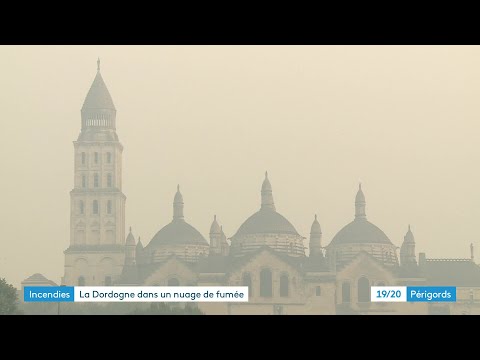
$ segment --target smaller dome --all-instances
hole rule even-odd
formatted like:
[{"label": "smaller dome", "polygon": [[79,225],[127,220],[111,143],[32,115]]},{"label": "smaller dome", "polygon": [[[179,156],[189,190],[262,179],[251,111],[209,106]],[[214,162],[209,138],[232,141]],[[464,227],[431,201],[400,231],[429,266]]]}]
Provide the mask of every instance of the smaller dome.
[{"label": "smaller dome", "polygon": [[174,245],[183,244],[181,245],[188,244],[209,245],[205,238],[201,235],[199,231],[192,226],[186,222],[182,220],[174,220],[162,228],[152,239],[148,246],[150,248],[166,244]]},{"label": "smaller dome", "polygon": [[216,215],[214,215],[214,220],[211,225],[210,232],[210,234],[221,234],[222,232],[222,231],[216,219]]},{"label": "smaller dome", "polygon": [[319,234],[323,233],[321,231],[320,223],[318,222],[317,215],[315,215],[315,218],[312,224],[311,229],[311,234]]},{"label": "smaller dome", "polygon": [[382,230],[373,224],[366,220],[354,220],[341,229],[334,237],[329,245],[351,244],[355,244],[376,243],[393,245],[389,239]]},{"label": "smaller dome", "polygon": [[268,209],[264,209],[255,213],[246,220],[240,227],[234,237],[241,235],[266,233],[279,234],[286,234],[299,235],[294,227],[285,217],[273,210]]}]

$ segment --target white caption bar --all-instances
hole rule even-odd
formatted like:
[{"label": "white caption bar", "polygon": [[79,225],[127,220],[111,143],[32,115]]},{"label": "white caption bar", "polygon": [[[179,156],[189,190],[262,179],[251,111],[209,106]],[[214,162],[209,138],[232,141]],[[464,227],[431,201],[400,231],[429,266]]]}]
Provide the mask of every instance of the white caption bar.
[{"label": "white caption bar", "polygon": [[371,286],[371,302],[407,302],[406,286]]},{"label": "white caption bar", "polygon": [[76,286],[74,289],[74,301],[77,302],[248,302],[248,286],[123,286]]}]

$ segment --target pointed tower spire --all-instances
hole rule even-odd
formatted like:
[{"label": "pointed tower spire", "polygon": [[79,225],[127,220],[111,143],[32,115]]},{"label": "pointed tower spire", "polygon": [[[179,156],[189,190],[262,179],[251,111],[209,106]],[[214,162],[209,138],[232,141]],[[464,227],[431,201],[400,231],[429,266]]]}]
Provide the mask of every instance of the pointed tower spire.
[{"label": "pointed tower spire", "polygon": [[137,245],[137,249],[139,249],[143,250],[143,244],[142,244],[140,236],[138,238]]},{"label": "pointed tower spire", "polygon": [[322,234],[320,224],[318,221],[317,216],[315,213],[315,217],[311,227],[310,238],[310,242],[309,246],[310,250],[310,255],[311,257],[316,256],[323,255],[322,251],[321,242]]},{"label": "pointed tower spire", "polygon": [[216,216],[217,215],[214,215],[214,219],[211,225],[210,230],[210,234],[219,234],[221,233],[221,229],[217,221]]},{"label": "pointed tower spire", "polygon": [[141,264],[143,263],[144,255],[144,248],[140,237],[138,237],[137,246],[136,244],[135,252],[135,256],[136,264]]},{"label": "pointed tower spire", "polygon": [[474,247],[473,243],[470,244],[471,260],[474,261]]},{"label": "pointed tower spire", "polygon": [[218,224],[217,220],[216,215],[214,215],[214,219],[211,225],[210,230],[210,249],[209,251],[211,256],[216,255],[222,255],[222,229],[220,225]]},{"label": "pointed tower spire", "polygon": [[178,184],[177,187],[177,191],[174,198],[173,209],[173,220],[182,221],[184,221],[184,216],[183,212],[184,206],[183,197],[181,193],[180,192],[180,188]]},{"label": "pointed tower spire", "polygon": [[366,204],[365,197],[362,190],[361,183],[359,183],[359,188],[356,195],[355,202],[355,220],[366,220],[366,215],[365,210]]},{"label": "pointed tower spire", "polygon": [[401,246],[400,251],[400,262],[402,266],[416,265],[417,264],[415,252],[415,241],[414,236],[411,230],[411,226],[409,224],[408,230],[405,236],[404,235],[404,240]]},{"label": "pointed tower spire", "polygon": [[135,247],[135,241],[134,237],[132,233],[132,228],[130,225],[129,229],[129,233],[126,239],[126,245],[132,245],[132,243]]},{"label": "pointed tower spire", "polygon": [[131,226],[129,230],[130,230],[125,242],[125,265],[131,265],[135,264],[135,255],[136,245],[134,237],[132,233],[132,229]]},{"label": "pointed tower spire", "polygon": [[82,131],[115,130],[116,124],[116,110],[112,98],[100,72],[100,60],[98,57],[97,64],[97,73],[84,101],[81,111],[82,127]]},{"label": "pointed tower spire", "polygon": [[261,209],[264,210],[271,210],[276,211],[273,198],[272,189],[270,182],[268,178],[268,173],[266,170],[265,174],[265,178],[262,185],[261,194]]}]

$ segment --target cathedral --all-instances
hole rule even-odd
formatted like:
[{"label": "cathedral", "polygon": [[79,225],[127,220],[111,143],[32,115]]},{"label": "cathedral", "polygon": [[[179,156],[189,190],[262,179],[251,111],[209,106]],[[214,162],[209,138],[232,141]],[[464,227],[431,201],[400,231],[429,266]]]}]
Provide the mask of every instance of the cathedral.
[{"label": "cathedral", "polygon": [[[480,313],[480,268],[474,261],[472,245],[470,259],[427,259],[425,253],[416,254],[414,234],[409,226],[400,247],[396,246],[381,229],[367,219],[365,195],[360,184],[352,205],[353,220],[347,224],[326,244],[322,236],[321,226],[315,214],[308,239],[298,233],[294,225],[276,210],[271,182],[267,172],[260,189],[259,210],[246,219],[231,237],[227,237],[217,219],[213,219],[207,239],[189,223],[184,213],[184,200],[179,185],[174,193],[172,218],[145,244],[135,238],[131,228],[125,233],[125,196],[122,191],[122,146],[116,133],[116,108],[101,74],[98,60],[97,73],[81,109],[81,131],[74,145],[74,186],[70,194],[70,245],[65,251],[65,269],[61,284],[80,286],[85,285],[218,286],[249,286],[249,301],[245,303],[198,303],[198,307],[207,314],[379,314]],[[401,303],[370,302],[370,285],[434,285],[457,286],[457,302],[453,304]]]}]

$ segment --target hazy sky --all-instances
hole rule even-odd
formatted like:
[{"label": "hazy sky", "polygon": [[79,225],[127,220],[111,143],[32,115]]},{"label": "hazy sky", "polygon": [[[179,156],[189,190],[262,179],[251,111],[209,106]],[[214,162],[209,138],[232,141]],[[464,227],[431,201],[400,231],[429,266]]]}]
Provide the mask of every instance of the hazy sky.
[{"label": "hazy sky", "polygon": [[415,235],[417,252],[426,252],[428,257],[469,257],[469,243],[476,243],[478,259],[480,211],[480,46],[0,46],[0,183],[3,194],[0,205],[0,275],[18,287],[22,280],[38,271],[59,284],[64,264],[63,251],[69,246],[70,192],[73,186],[73,143],[80,131],[80,109],[96,73],[97,57],[101,57],[101,71],[117,109],[117,132],[123,145],[123,191],[126,195],[126,229],[130,224],[145,246],[160,228],[171,221],[173,196],[178,182],[185,199],[185,218],[207,238],[214,213],[230,238],[246,218],[259,209],[261,184],[268,169],[277,210],[291,221],[301,235],[308,237],[315,212],[320,218],[324,246],[354,215],[354,199],[360,179],[367,200],[367,218],[382,229],[396,246],[400,246],[409,222]]}]

